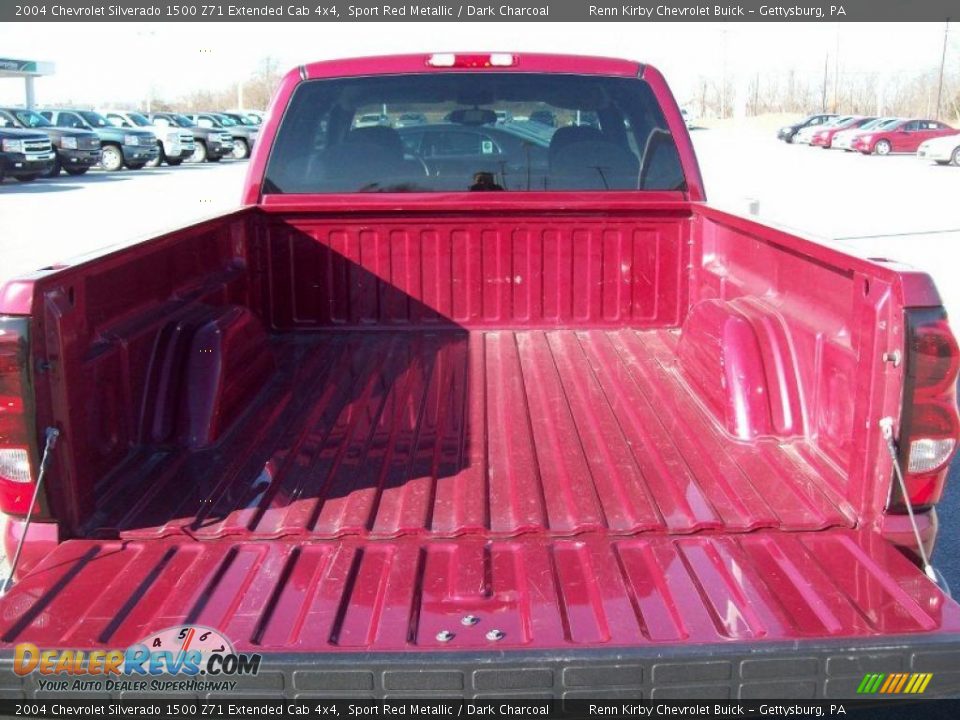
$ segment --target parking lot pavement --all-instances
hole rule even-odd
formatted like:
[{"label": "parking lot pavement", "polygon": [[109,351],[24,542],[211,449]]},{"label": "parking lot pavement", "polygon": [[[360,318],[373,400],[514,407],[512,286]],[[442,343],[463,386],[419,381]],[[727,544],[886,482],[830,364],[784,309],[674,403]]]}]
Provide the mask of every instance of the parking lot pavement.
[{"label": "parking lot pavement", "polygon": [[108,173],[94,170],[80,177],[67,176],[25,184],[8,179],[0,185],[0,280],[109,247],[133,244],[140,240],[238,206],[247,162],[223,162]]},{"label": "parking lot pavement", "polygon": [[956,210],[960,191],[960,168],[924,162],[911,155],[878,157],[779,142],[768,133],[740,132],[733,130],[696,130],[692,132],[710,202],[744,214],[748,198],[758,200],[761,220],[777,223],[819,238],[843,250],[864,257],[882,257],[910,264],[933,275],[951,317],[960,318],[960,284],[955,276],[960,265],[960,211]]},{"label": "parking lot pavement", "polygon": [[[955,209],[960,192],[960,168],[926,164],[911,156],[869,157],[856,154],[780,143],[768,133],[726,130],[696,130],[692,133],[711,202],[743,214],[748,198],[759,201],[759,218],[819,237],[824,242],[867,257],[885,257],[910,264],[933,274],[950,315],[960,319],[960,213]],[[0,188],[0,279],[112,246],[117,247],[237,207],[246,163],[224,162],[110,174],[94,172],[79,178],[65,177],[24,185],[8,180]],[[960,584],[960,463],[954,463],[944,500],[940,505],[941,531],[935,561],[955,588]]]}]

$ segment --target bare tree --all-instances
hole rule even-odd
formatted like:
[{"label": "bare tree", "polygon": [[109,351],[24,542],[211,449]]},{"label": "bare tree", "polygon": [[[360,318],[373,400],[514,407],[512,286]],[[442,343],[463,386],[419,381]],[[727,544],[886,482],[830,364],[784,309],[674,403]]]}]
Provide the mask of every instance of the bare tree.
[{"label": "bare tree", "polygon": [[[244,109],[265,110],[282,77],[279,60],[269,56],[261,59],[252,75],[238,81],[242,86],[242,92]],[[237,82],[218,89],[207,89],[193,92],[178,99],[159,98],[154,100],[155,109],[175,109],[179,111],[190,112],[209,110],[219,110],[237,107],[238,101]]]}]

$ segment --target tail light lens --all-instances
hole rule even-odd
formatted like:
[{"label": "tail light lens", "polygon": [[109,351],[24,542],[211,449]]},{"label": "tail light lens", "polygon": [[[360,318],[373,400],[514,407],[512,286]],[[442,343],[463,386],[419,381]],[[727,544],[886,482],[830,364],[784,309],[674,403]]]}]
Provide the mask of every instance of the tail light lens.
[{"label": "tail light lens", "polygon": [[28,320],[24,318],[0,316],[0,512],[11,514],[26,514],[35,488],[36,448],[32,430],[34,426],[32,408],[29,404],[32,395],[30,391],[28,341]]},{"label": "tail light lens", "polygon": [[[907,335],[904,399],[900,430],[900,460],[910,501],[915,509],[926,509],[940,500],[950,462],[956,451],[960,427],[958,415],[956,386],[960,364],[960,351],[942,309],[907,310]],[[906,509],[896,484],[890,506],[892,512]]]}]

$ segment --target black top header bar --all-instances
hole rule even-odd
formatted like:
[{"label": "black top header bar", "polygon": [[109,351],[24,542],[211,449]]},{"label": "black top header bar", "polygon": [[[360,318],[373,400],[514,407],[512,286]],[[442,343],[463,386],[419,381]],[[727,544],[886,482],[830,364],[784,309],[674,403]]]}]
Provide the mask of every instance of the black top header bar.
[{"label": "black top header bar", "polygon": [[663,3],[652,0],[493,0],[489,3],[452,0],[351,0],[347,2],[332,0],[304,0],[297,2],[274,0],[104,0],[4,0],[0,5],[0,22],[101,22],[105,21],[176,22],[274,21],[295,22],[444,21],[608,22],[613,21],[646,22],[670,21],[803,22],[893,22],[944,21],[957,13],[957,0],[747,0],[714,3],[691,0],[669,0]]}]

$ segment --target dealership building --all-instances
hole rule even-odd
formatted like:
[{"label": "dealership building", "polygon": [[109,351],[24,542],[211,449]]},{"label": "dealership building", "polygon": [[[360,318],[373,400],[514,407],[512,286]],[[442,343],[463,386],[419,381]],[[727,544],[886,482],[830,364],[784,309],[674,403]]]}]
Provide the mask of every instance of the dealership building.
[{"label": "dealership building", "polygon": [[35,103],[35,95],[34,80],[38,77],[52,75],[55,70],[54,63],[48,62],[0,57],[0,78],[22,78],[24,83],[24,103],[27,108],[33,107]]}]

